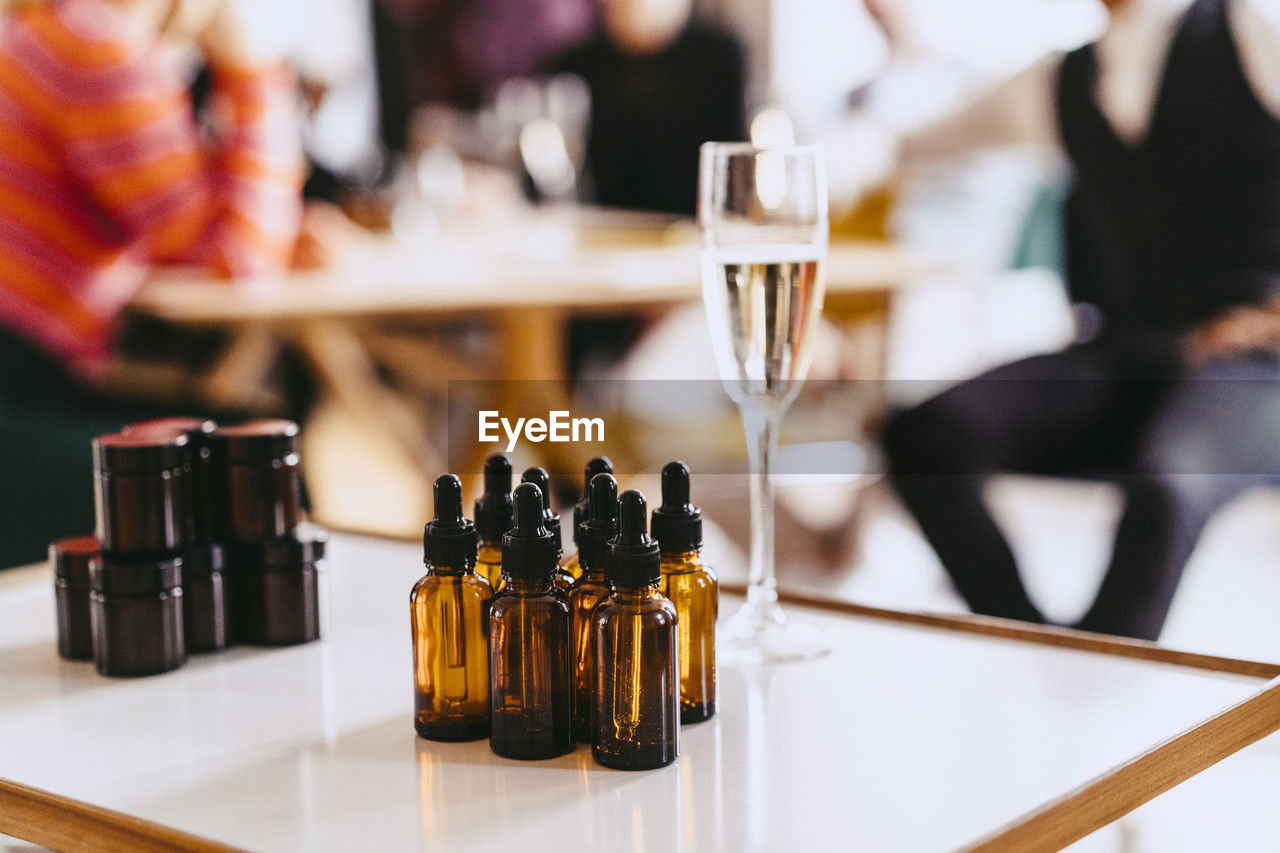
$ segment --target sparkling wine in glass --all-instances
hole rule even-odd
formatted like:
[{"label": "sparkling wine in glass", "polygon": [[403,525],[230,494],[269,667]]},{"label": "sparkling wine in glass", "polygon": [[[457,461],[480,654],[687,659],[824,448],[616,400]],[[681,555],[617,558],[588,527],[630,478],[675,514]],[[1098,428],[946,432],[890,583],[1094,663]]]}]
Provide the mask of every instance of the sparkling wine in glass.
[{"label": "sparkling wine in glass", "polygon": [[701,150],[698,218],[702,239],[702,273],[705,305],[722,382],[742,414],[749,455],[751,538],[748,601],[725,625],[732,648],[746,659],[779,661],[812,658],[830,649],[818,626],[787,618],[777,601],[775,568],[773,464],[781,419],[798,393],[808,368],[813,332],[821,312],[828,238],[826,182],[821,150],[813,146],[758,148],[742,143],[706,143]]}]

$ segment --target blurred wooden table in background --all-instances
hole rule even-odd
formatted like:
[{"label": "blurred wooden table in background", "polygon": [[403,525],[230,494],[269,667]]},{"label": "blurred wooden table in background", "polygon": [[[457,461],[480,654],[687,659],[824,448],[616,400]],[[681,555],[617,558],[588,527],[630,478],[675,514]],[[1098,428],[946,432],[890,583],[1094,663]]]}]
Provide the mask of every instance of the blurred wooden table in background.
[{"label": "blurred wooden table in background", "polygon": [[[231,343],[200,381],[202,395],[214,408],[244,409],[283,347],[295,350],[314,377],[322,393],[401,450],[417,470],[433,470],[444,454],[435,435],[396,386],[444,399],[449,380],[550,380],[569,396],[566,350],[568,322],[580,317],[650,314],[701,299],[700,267],[691,223],[659,226],[643,217],[633,227],[615,213],[592,225],[550,216],[482,233],[440,234],[415,246],[390,237],[371,237],[349,249],[334,268],[234,283],[174,270],[156,276],[131,304],[133,311],[181,326],[225,329]],[[887,244],[843,242],[831,246],[825,311],[859,346],[862,379],[881,376],[884,331],[894,291],[916,276],[922,265]],[[480,359],[439,344],[425,335],[395,327],[409,321],[479,323],[492,330],[494,343]],[[544,399],[537,401],[539,411],[565,407]],[[520,411],[521,401],[511,399],[509,410]]]}]

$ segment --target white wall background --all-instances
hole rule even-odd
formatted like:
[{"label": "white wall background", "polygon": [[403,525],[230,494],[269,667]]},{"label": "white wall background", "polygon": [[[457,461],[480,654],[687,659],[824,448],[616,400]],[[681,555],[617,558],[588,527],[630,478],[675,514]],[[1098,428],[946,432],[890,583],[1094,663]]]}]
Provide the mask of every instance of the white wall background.
[{"label": "white wall background", "polygon": [[[838,108],[847,93],[876,74],[888,57],[884,41],[859,0],[704,0],[699,5],[703,12],[734,27],[749,45],[752,76],[752,101],[757,107],[767,101],[781,103],[802,119],[816,120]],[[1051,49],[1068,49],[1087,41],[1100,30],[1105,16],[1097,0],[901,0],[917,25],[922,41],[929,47],[986,76],[997,77],[1020,68]]]}]

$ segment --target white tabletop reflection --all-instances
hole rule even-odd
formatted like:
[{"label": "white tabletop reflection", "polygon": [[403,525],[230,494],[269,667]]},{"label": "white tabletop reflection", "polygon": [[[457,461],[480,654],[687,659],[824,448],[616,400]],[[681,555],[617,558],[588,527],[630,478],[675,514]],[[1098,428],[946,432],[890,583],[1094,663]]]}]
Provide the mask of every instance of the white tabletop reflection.
[{"label": "white tabletop reflection", "polygon": [[423,741],[413,734],[408,591],[421,572],[420,551],[413,546],[338,536],[332,544],[332,618],[328,640],[306,646],[273,650],[241,648],[195,659],[176,673],[139,680],[103,679],[87,664],[63,662],[55,654],[51,577],[41,568],[0,574],[0,776],[252,849],[613,850],[822,849],[939,850],[969,842],[1256,690],[1257,683],[1124,659],[810,612],[828,630],[837,650],[819,661],[720,670],[720,713],[709,722],[683,728],[680,759],[667,769],[634,773],[598,768],[585,745],[558,760],[524,763],[495,757],[483,741],[450,745]]}]

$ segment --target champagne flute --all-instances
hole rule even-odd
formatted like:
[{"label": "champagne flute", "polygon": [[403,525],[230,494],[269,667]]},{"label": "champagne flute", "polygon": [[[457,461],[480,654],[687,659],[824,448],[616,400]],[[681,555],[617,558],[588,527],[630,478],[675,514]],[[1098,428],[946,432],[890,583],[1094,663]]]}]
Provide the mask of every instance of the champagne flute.
[{"label": "champagne flute", "polygon": [[815,146],[755,147],[749,144],[710,142],[701,147],[698,216],[702,240],[701,258],[704,299],[719,370],[725,389],[741,411],[749,453],[751,539],[748,601],[725,625],[730,645],[743,659],[766,661],[798,660],[815,657],[830,649],[818,626],[787,618],[776,599],[773,462],[777,454],[779,422],[798,393],[808,368],[812,339],[823,301],[828,237],[826,174],[821,149]]}]

